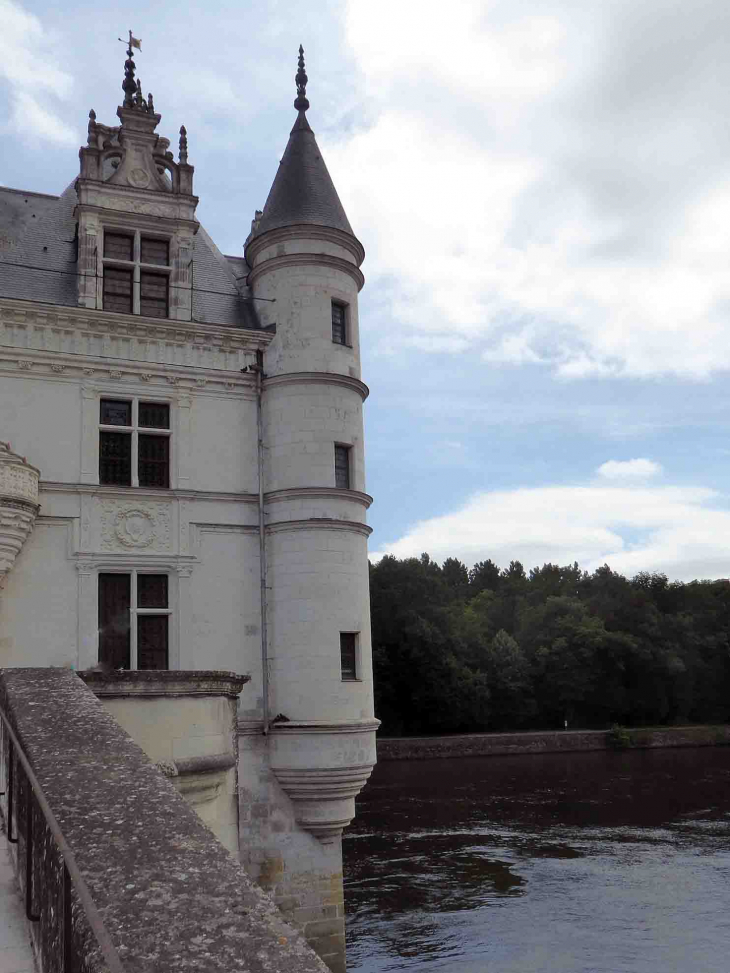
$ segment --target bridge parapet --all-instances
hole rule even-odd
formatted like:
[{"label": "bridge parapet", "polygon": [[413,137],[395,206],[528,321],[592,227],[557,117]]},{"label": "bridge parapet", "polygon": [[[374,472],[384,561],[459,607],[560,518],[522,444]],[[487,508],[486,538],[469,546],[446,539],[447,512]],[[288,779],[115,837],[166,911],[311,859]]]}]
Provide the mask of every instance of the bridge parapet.
[{"label": "bridge parapet", "polygon": [[47,669],[0,669],[0,722],[2,726],[3,812],[9,837],[17,850],[16,861],[42,973],[81,971],[94,973],[148,973],[152,970],[184,970],[194,973],[324,973],[328,970],[297,932],[287,926],[273,903],[202,823],[196,813],[72,671]]}]

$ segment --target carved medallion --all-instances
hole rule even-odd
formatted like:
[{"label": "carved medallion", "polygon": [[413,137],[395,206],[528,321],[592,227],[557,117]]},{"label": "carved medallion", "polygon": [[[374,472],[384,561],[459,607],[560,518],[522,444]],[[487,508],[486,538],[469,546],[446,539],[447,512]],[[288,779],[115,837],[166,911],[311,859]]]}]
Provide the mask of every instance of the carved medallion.
[{"label": "carved medallion", "polygon": [[145,188],[149,185],[150,177],[146,170],[139,167],[134,167],[129,173],[127,178],[130,185],[134,186],[136,188]]},{"label": "carved medallion", "polygon": [[132,550],[168,550],[170,546],[170,510],[167,504],[150,504],[129,506],[122,501],[104,500],[101,504],[101,547],[105,550],[113,550],[121,548]]},{"label": "carved medallion", "polygon": [[155,519],[148,511],[138,508],[122,510],[117,513],[114,522],[114,532],[118,540],[123,546],[133,548],[145,548],[150,546],[155,539]]}]

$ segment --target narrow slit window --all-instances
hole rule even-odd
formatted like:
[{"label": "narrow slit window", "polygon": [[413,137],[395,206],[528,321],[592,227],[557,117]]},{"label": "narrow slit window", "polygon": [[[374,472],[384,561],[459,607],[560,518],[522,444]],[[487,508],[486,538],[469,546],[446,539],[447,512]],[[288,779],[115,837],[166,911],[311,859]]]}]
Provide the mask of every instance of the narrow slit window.
[{"label": "narrow slit window", "polygon": [[332,301],[332,342],[345,345],[347,344],[347,306],[341,302]]},{"label": "narrow slit window", "polygon": [[353,681],[358,679],[357,664],[357,633],[349,632],[340,632],[340,641],[341,675],[342,681]]},{"label": "narrow slit window", "polygon": [[335,444],[334,451],[335,486],[342,489],[350,489],[350,458],[351,448],[345,445]]}]

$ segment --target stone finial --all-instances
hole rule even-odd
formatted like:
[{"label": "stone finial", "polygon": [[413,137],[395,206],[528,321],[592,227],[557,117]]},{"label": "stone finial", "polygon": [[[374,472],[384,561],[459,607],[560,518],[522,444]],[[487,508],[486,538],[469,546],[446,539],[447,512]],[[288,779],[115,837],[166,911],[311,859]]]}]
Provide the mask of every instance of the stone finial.
[{"label": "stone finial", "polygon": [[306,95],[306,88],[308,77],[305,70],[304,50],[301,44],[299,47],[298,70],[295,79],[297,90],[297,98],[295,99],[294,106],[297,111],[302,111],[306,112],[310,105]]},{"label": "stone finial", "polygon": [[152,92],[148,93],[147,105],[147,109],[150,113],[154,113],[154,104]]},{"label": "stone finial", "polygon": [[180,129],[179,152],[179,162],[182,164],[187,164],[188,160],[188,149],[187,132],[185,127],[183,124]]}]

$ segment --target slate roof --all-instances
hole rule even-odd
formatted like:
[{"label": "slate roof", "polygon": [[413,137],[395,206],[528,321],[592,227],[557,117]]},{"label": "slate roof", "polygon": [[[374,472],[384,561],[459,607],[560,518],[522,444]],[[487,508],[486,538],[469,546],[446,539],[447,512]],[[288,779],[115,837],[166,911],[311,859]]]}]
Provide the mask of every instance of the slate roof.
[{"label": "slate roof", "polygon": [[[73,183],[60,197],[0,187],[0,297],[72,307],[77,307],[77,227],[74,214],[77,198]],[[249,271],[243,259],[223,256],[201,225],[194,238],[193,251],[193,322],[225,327],[260,328],[249,290],[241,279]]]},{"label": "slate roof", "polygon": [[291,132],[288,143],[266,202],[256,235],[277,228],[299,224],[309,224],[335,228],[354,236],[351,227],[304,112],[300,111]]}]

